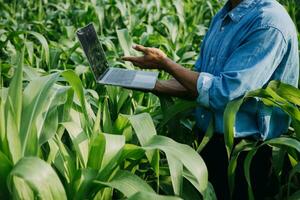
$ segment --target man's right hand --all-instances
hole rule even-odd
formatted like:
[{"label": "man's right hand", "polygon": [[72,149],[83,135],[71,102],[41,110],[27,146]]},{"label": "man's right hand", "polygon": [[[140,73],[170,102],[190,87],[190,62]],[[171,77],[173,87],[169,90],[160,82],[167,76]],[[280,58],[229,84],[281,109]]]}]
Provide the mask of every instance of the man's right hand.
[{"label": "man's right hand", "polygon": [[156,69],[163,70],[165,65],[166,60],[168,59],[165,53],[159,49],[155,48],[153,48],[145,47],[141,45],[137,45],[133,47],[134,49],[143,53],[145,55],[138,57],[131,56],[123,57],[122,56],[122,60],[132,62],[134,65],[143,69]]}]

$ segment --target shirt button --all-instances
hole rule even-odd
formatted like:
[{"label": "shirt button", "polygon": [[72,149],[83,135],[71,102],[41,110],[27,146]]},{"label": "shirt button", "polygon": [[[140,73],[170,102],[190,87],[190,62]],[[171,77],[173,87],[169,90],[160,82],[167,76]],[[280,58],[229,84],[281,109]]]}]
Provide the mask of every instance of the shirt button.
[{"label": "shirt button", "polygon": [[202,120],[204,118],[204,114],[202,114],[201,116]]},{"label": "shirt button", "polygon": [[221,31],[224,31],[224,27],[221,27]]}]

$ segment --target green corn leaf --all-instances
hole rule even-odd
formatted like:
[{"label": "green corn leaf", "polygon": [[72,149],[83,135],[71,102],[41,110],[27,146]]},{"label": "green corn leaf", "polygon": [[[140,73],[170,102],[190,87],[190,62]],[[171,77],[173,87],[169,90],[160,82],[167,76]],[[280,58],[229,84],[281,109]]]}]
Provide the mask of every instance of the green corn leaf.
[{"label": "green corn leaf", "polygon": [[299,200],[300,198],[300,190],[294,193],[290,196],[289,196],[287,200]]},{"label": "green corn leaf", "polygon": [[173,44],[175,44],[178,34],[179,29],[177,20],[170,16],[166,16],[162,19],[161,23],[165,25],[169,33],[170,37],[171,40]]},{"label": "green corn leaf", "polygon": [[141,159],[145,154],[145,150],[142,147],[130,144],[125,144],[124,148],[123,149],[122,154],[120,158],[121,162],[122,161],[128,158],[132,159],[137,160]]},{"label": "green corn leaf", "polygon": [[[187,168],[196,179],[196,189],[203,194],[207,187],[207,169],[204,162],[200,156],[189,146],[180,144],[167,137],[159,136],[156,135],[155,127],[149,114],[144,113],[128,117],[132,125],[143,148],[150,150],[152,153],[151,149],[158,149],[164,151],[171,159],[175,158],[181,162],[185,168]],[[181,184],[181,181],[178,182],[178,177],[171,178],[176,182],[172,184],[175,185],[174,191],[178,192]],[[176,176],[181,174],[183,172],[179,172],[178,168],[172,167],[172,175]],[[151,163],[151,154],[148,158]],[[184,156],[188,154],[190,156]]]},{"label": "green corn leaf", "polygon": [[181,162],[175,157],[171,154],[166,154],[169,167],[172,181],[173,188],[174,190],[174,194],[178,196],[181,196],[182,194],[183,174],[183,166]]},{"label": "green corn leaf", "polygon": [[266,144],[279,147],[285,146],[286,147],[291,148],[299,152],[300,154],[300,143],[297,139],[286,137],[278,137],[280,138],[275,138],[267,141],[263,143]]},{"label": "green corn leaf", "polygon": [[109,163],[110,163],[117,158],[117,156],[119,153],[123,148],[125,144],[125,137],[120,135],[116,135],[104,134],[106,143],[105,150],[105,152],[102,164],[102,169],[109,165]]},{"label": "green corn leaf", "polygon": [[87,199],[91,199],[90,195],[89,194],[92,190],[96,189],[95,184],[93,184],[93,181],[96,179],[97,175],[97,170],[96,170],[89,168],[83,168],[85,169],[80,169],[80,170],[77,174],[77,178],[74,182],[73,188],[73,193],[70,195],[72,199],[76,200]]},{"label": "green corn leaf", "polygon": [[14,186],[12,194],[13,199],[33,199],[35,198],[34,193],[26,183],[24,180],[18,177],[15,177],[13,178]]},{"label": "green corn leaf", "polygon": [[24,42],[24,43],[26,47],[29,59],[30,64],[33,64],[34,50],[34,46],[33,42],[27,41]]},{"label": "green corn leaf", "polygon": [[292,178],[298,173],[300,173],[300,163],[298,163],[290,172],[289,176],[288,185],[288,196],[290,193],[290,187],[292,182]]},{"label": "green corn leaf", "polygon": [[56,200],[62,200],[67,199],[65,191],[63,186],[60,180],[55,172],[50,165],[36,157],[25,157],[21,159],[14,167],[11,172],[9,176],[8,181],[9,188],[11,192],[15,190],[22,192],[23,187],[16,187],[14,180],[14,176],[15,177],[22,179],[27,186],[27,189],[30,189],[39,199]]},{"label": "green corn leaf", "polygon": [[27,33],[34,36],[41,44],[43,49],[45,53],[45,59],[48,66],[49,64],[49,58],[50,56],[48,43],[45,37],[41,34],[37,32],[32,31],[28,31]]},{"label": "green corn leaf", "polygon": [[269,145],[279,147],[283,147],[290,148],[297,151],[299,154],[300,152],[300,142],[296,139],[285,137],[278,137],[280,138],[275,138],[264,142],[264,143],[257,147],[251,150],[247,155],[244,162],[244,172],[248,186],[248,197],[250,200],[254,199],[253,189],[252,189],[250,177],[250,170],[251,162],[256,153],[258,149],[259,148],[264,145]]},{"label": "green corn leaf", "polygon": [[124,89],[126,90],[120,90],[121,94],[120,93],[119,98],[117,102],[117,113],[119,113],[122,107],[128,98],[131,93],[131,92],[132,91],[128,90]]},{"label": "green corn leaf", "polygon": [[103,134],[97,134],[91,141],[89,147],[90,145],[88,161],[87,166],[92,168],[94,169],[98,169],[98,171],[101,167],[101,165],[105,149],[105,138]]},{"label": "green corn leaf", "polygon": [[62,123],[62,124],[66,129],[71,139],[78,156],[80,159],[82,166],[86,167],[88,161],[89,147],[89,143],[87,135],[84,131],[77,123],[73,122],[64,122],[66,123]]},{"label": "green corn leaf", "polygon": [[224,136],[227,153],[228,158],[230,157],[233,146],[234,140],[234,136],[235,130],[234,130],[236,118],[236,115],[238,111],[244,100],[244,98],[242,98],[240,99],[234,100],[228,103],[225,109],[224,114]]},{"label": "green corn leaf", "polygon": [[253,200],[255,199],[251,183],[250,174],[250,170],[251,162],[258,149],[259,148],[256,148],[250,151],[249,152],[246,157],[244,163],[244,172],[248,187],[248,198],[249,200]]},{"label": "green corn leaf", "polygon": [[[246,99],[252,97],[260,97],[261,99],[266,105],[271,106],[275,106],[280,108],[291,116],[293,120],[293,122],[300,130],[300,112],[297,107],[292,105],[283,98],[281,97],[272,90],[271,87],[275,87],[275,86],[270,85],[272,86],[265,89],[261,89],[257,90],[247,93],[244,97],[240,99],[234,100],[233,101],[228,103],[225,109],[224,114],[224,133],[226,148],[228,157],[229,159],[233,146],[235,121],[237,113],[240,107],[245,100]],[[300,136],[299,137],[300,132],[297,128],[296,133],[297,134],[299,138]]]},{"label": "green corn leaf", "polygon": [[59,117],[58,114],[58,106],[65,104],[67,100],[67,96],[69,89],[69,87],[61,86],[57,85],[53,85],[53,86],[49,92],[48,91],[47,97],[48,101],[45,104],[45,105],[41,111],[42,114],[39,115],[37,119],[37,135],[39,139],[39,145],[41,145],[45,143],[49,139],[53,137],[55,133],[56,132],[52,130],[57,130]]},{"label": "green corn leaf", "polygon": [[142,113],[142,114],[130,116],[128,118],[133,127],[142,146],[143,146],[150,141],[151,138],[156,135],[156,130],[152,120],[149,114],[145,113]]},{"label": "green corn leaf", "polygon": [[21,126],[22,100],[23,102],[22,93],[23,68],[24,50],[22,53],[17,57],[19,57],[17,69],[11,82],[9,87],[8,92],[6,99],[4,115],[5,115],[5,124],[1,125],[6,127],[5,129],[6,135],[6,139],[4,139],[5,135],[2,135],[3,144],[6,146],[6,140],[8,145],[9,151],[11,155],[12,160],[15,164],[20,158],[22,153],[21,146],[21,142],[19,136],[19,131]]},{"label": "green corn leaf", "polygon": [[170,106],[170,105],[166,107],[166,108],[163,115],[164,115],[164,117],[162,121],[159,126],[160,129],[162,127],[171,120],[178,114],[184,111],[186,111],[193,108],[197,107],[197,102],[185,101],[180,101],[176,103]]},{"label": "green corn leaf", "polygon": [[121,29],[116,31],[117,33],[118,39],[121,47],[123,51],[125,56],[130,56],[131,54],[132,44],[132,40],[129,34],[127,29]]},{"label": "green corn leaf", "polygon": [[[114,174],[114,172],[120,161],[125,143],[125,139],[124,136],[118,135],[102,134],[102,132],[96,142],[93,143],[96,145],[91,148],[90,153],[89,163],[91,167],[95,167],[94,169],[90,168],[82,170],[77,178],[76,184],[74,189],[76,192],[75,199],[82,199],[86,198],[91,188],[98,190],[103,189],[103,186],[99,185],[95,188],[93,181],[97,180],[106,181]],[[105,147],[104,154],[102,154],[103,146],[99,146],[104,143]],[[101,152],[98,156],[98,161],[97,158],[96,152]],[[94,158],[96,160],[90,160]],[[101,169],[99,170],[100,165]]]},{"label": "green corn leaf", "polygon": [[[110,107],[115,108],[117,107],[118,96],[120,91],[119,92],[118,87],[112,86],[106,86],[106,90],[109,98],[109,100],[112,106]],[[117,114],[116,113],[117,109],[116,111],[115,109],[112,111],[110,112],[115,113],[111,115]]]},{"label": "green corn leaf", "polygon": [[[0,119],[1,117],[0,124],[0,148],[6,155],[10,155],[9,147],[8,146],[6,134],[6,120],[8,119],[5,119],[5,103],[0,97]],[[19,150],[21,149],[20,147]],[[0,92],[2,92],[1,90]],[[12,156],[8,156],[10,157]]]},{"label": "green corn leaf", "polygon": [[0,183],[0,198],[3,199],[9,195],[6,183],[7,178],[13,166],[13,165],[6,155],[2,152],[0,150],[0,178],[1,176]]},{"label": "green corn leaf", "polygon": [[[197,186],[196,189],[203,195],[207,187],[208,181],[208,175],[206,166],[200,155],[190,147],[187,145],[181,144],[176,142],[169,138],[162,136],[155,135],[151,139],[144,147],[145,148],[151,148],[158,149],[162,150],[165,154],[169,154],[171,155],[182,163],[185,168],[194,176],[197,182]],[[185,156],[188,155],[190,156]]]},{"label": "green corn leaf", "polygon": [[118,170],[117,172],[112,178],[109,182],[106,182],[96,181],[96,183],[102,184],[116,189],[120,191],[126,196],[128,197],[140,191],[145,192],[155,193],[153,190],[147,183],[137,176],[127,171]]},{"label": "green corn leaf", "polygon": [[101,102],[99,102],[98,109],[95,121],[94,122],[93,131],[93,135],[98,133],[101,132],[100,126],[101,122],[101,113],[102,115],[101,110],[102,105]]},{"label": "green corn leaf", "polygon": [[174,197],[159,195],[155,194],[146,192],[138,192],[134,194],[127,199],[130,200],[148,200],[152,199],[159,200],[180,200],[182,199],[178,197]]},{"label": "green corn leaf", "polygon": [[108,133],[113,133],[112,119],[111,118],[108,102],[108,99],[106,98],[104,99],[103,108],[103,112],[102,116],[103,122],[103,132]]},{"label": "green corn leaf", "polygon": [[53,108],[48,110],[47,115],[45,118],[46,123],[44,125],[40,133],[37,133],[39,140],[39,145],[41,145],[48,141],[48,140],[54,136],[56,132],[53,130],[57,130],[58,126],[58,114],[57,107],[55,107]]},{"label": "green corn leaf", "polygon": [[208,127],[200,144],[197,149],[197,151],[199,154],[202,150],[208,143],[213,136],[214,132],[214,123],[212,118],[209,123]]},{"label": "green corn leaf", "polygon": [[204,199],[209,200],[217,200],[217,198],[215,192],[215,191],[212,184],[209,182],[208,181],[208,185],[206,190],[203,196],[204,196]]},{"label": "green corn leaf", "polygon": [[233,196],[234,189],[235,183],[235,172],[237,165],[237,163],[240,153],[244,151],[249,151],[253,149],[256,145],[257,142],[250,141],[246,140],[242,140],[241,142],[237,144],[233,150],[233,152],[231,158],[230,158],[228,167],[227,172],[229,189],[231,199]]},{"label": "green corn leaf", "polygon": [[67,183],[70,183],[74,180],[76,169],[75,161],[76,163],[76,158],[72,153],[67,147],[65,144],[63,144],[61,140],[56,138],[48,141],[50,148],[51,153],[52,155],[48,157],[48,162],[52,162],[55,166],[65,179],[66,179]]},{"label": "green corn leaf", "polygon": [[175,0],[174,2],[173,0],[173,5],[175,6],[177,13],[177,15],[180,21],[180,23],[185,24],[184,8],[184,2],[179,0]]},{"label": "green corn leaf", "polygon": [[[87,127],[92,127],[88,125],[90,124],[90,120],[87,109],[86,102],[84,94],[84,92],[81,80],[80,79],[75,73],[75,72],[71,70],[68,70],[61,73],[61,74],[68,82],[75,92],[80,102],[83,112],[86,121],[84,122],[87,123]],[[91,131],[90,129],[89,131]]]},{"label": "green corn leaf", "polygon": [[57,80],[59,74],[54,74],[38,78],[30,82],[24,91],[23,102],[22,122],[21,124],[20,135],[22,147],[22,155],[37,155],[38,147],[38,132],[36,124],[38,117],[41,113],[48,100],[47,95],[50,91],[52,87]]},{"label": "green corn leaf", "polygon": [[[132,40],[127,29],[119,29],[121,30],[116,30],[117,34],[118,40],[122,49],[124,53],[124,56],[137,55],[132,49],[132,44],[133,46]],[[130,69],[134,69],[133,65],[129,62],[126,62],[126,68]]]},{"label": "green corn leaf", "polygon": [[115,169],[119,163],[122,156],[122,152],[125,145],[125,137],[122,135],[118,135],[104,134],[106,143],[104,156],[103,157],[100,174],[98,176],[99,180],[107,180],[112,174],[112,173]]},{"label": "green corn leaf", "polygon": [[268,84],[268,88],[269,87],[277,93],[277,94],[285,99],[290,102],[299,106],[300,106],[300,93],[299,89],[290,85],[277,81],[272,81]]},{"label": "green corn leaf", "polygon": [[[128,118],[136,134],[141,145],[142,146],[143,146],[149,142],[152,137],[156,135],[156,132],[155,127],[151,118],[149,114],[143,113],[142,114],[130,116]],[[159,151],[155,150],[151,150],[153,151],[148,151],[147,150],[146,155],[158,178],[159,176]]]}]

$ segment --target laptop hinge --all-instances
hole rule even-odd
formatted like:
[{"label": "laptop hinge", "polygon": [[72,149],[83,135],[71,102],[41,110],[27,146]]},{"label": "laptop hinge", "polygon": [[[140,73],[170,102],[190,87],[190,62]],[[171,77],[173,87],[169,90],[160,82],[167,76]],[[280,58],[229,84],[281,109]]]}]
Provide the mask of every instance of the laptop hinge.
[{"label": "laptop hinge", "polygon": [[97,81],[100,81],[106,74],[109,70],[111,68],[107,68],[104,72],[105,73],[103,73],[98,77]]}]

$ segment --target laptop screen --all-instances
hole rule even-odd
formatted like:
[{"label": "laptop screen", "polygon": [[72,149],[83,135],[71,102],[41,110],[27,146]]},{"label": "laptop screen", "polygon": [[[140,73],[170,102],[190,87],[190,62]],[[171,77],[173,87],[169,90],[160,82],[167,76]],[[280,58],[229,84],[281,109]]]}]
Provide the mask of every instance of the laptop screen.
[{"label": "laptop screen", "polygon": [[93,72],[96,79],[97,81],[102,74],[103,74],[108,67],[108,63],[106,59],[105,54],[100,42],[99,41],[94,27],[92,23],[87,25],[87,26],[82,28],[77,31],[77,36],[80,42],[86,56],[89,62],[91,68]]}]

